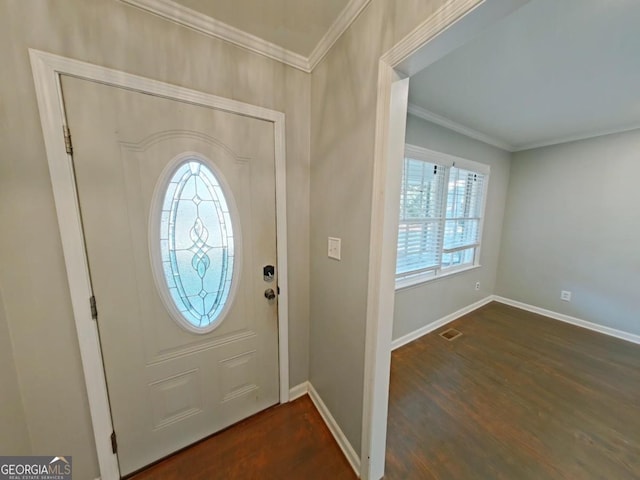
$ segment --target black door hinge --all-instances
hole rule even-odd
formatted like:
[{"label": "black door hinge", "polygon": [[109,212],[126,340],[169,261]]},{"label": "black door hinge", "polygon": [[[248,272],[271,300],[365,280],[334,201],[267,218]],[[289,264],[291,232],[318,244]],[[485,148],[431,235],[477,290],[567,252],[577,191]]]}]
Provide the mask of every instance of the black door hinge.
[{"label": "black door hinge", "polygon": [[97,320],[98,316],[96,301],[95,296],[91,296],[90,299],[90,303],[91,315],[92,319]]},{"label": "black door hinge", "polygon": [[112,449],[112,453],[115,454],[117,453],[117,442],[116,435],[115,431],[113,431],[110,437]]}]

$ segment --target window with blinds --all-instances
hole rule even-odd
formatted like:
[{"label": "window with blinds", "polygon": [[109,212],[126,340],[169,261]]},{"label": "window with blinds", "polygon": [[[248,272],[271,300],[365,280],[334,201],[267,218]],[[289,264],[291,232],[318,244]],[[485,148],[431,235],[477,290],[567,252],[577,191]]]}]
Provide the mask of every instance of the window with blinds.
[{"label": "window with blinds", "polygon": [[478,265],[485,197],[489,171],[488,166],[421,148],[407,145],[403,168],[401,191],[396,274],[397,285],[415,283],[473,266]]}]

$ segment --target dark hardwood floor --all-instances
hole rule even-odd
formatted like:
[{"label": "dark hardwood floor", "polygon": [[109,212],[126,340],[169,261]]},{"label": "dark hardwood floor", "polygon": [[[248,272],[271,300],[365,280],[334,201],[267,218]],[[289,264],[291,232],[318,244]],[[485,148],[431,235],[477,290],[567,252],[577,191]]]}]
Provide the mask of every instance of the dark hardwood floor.
[{"label": "dark hardwood floor", "polygon": [[[492,303],[394,352],[392,358],[388,435],[385,479],[530,479],[613,480],[640,479],[640,346],[619,340],[497,303]],[[437,334],[453,326],[464,334],[451,342]]]},{"label": "dark hardwood floor", "polygon": [[308,480],[321,479],[352,480],[356,478],[355,474],[308,396],[305,396],[290,403],[273,407],[172,456],[136,475],[131,479],[138,480],[156,479],[160,480],[267,479],[299,479]]}]

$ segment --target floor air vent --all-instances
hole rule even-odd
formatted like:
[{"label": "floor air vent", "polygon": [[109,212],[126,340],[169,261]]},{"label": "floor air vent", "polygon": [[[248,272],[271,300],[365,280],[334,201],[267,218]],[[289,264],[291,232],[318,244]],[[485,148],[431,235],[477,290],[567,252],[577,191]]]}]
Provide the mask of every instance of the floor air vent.
[{"label": "floor air vent", "polygon": [[462,334],[461,332],[455,329],[451,328],[439,334],[442,337],[449,341],[451,341],[461,336]]}]

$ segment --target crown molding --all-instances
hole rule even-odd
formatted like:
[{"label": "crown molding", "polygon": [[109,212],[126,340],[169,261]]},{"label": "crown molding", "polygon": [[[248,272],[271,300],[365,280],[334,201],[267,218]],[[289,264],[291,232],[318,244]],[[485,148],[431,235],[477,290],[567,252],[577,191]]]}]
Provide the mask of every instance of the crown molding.
[{"label": "crown molding", "polygon": [[513,151],[517,152],[567,143],[609,135],[627,132],[640,129],[640,123],[620,127],[611,129],[605,129],[593,132],[562,137],[559,137],[539,142],[535,142],[518,146]]},{"label": "crown molding", "polygon": [[409,104],[408,109],[408,113],[456,132],[466,136],[509,152],[513,152],[517,150],[514,146],[473,129],[465,126],[414,104]]},{"label": "crown molding", "polygon": [[310,55],[308,61],[309,71],[312,71],[320,62],[335,43],[350,26],[370,2],[370,0],[350,0],[348,3],[316,46]]},{"label": "crown molding", "polygon": [[414,104],[409,104],[408,109],[408,113],[466,136],[480,141],[512,153],[546,147],[604,136],[614,134],[627,132],[640,129],[640,123],[625,126],[611,129],[607,129],[569,136],[559,137],[542,141],[519,145],[512,145],[470,128],[453,121]]},{"label": "crown molding", "polygon": [[302,55],[260,38],[180,4],[172,0],[119,0],[119,1],[211,37],[218,38],[253,52],[267,57],[308,73],[321,61],[338,39],[350,26],[371,0],[350,0],[314,49],[308,58]]},{"label": "crown molding", "polygon": [[300,70],[310,73],[309,60],[304,56],[286,49],[248,33],[170,0],[118,0],[121,2],[138,8],[206,35],[224,40],[228,42],[256,53],[278,61]]}]

